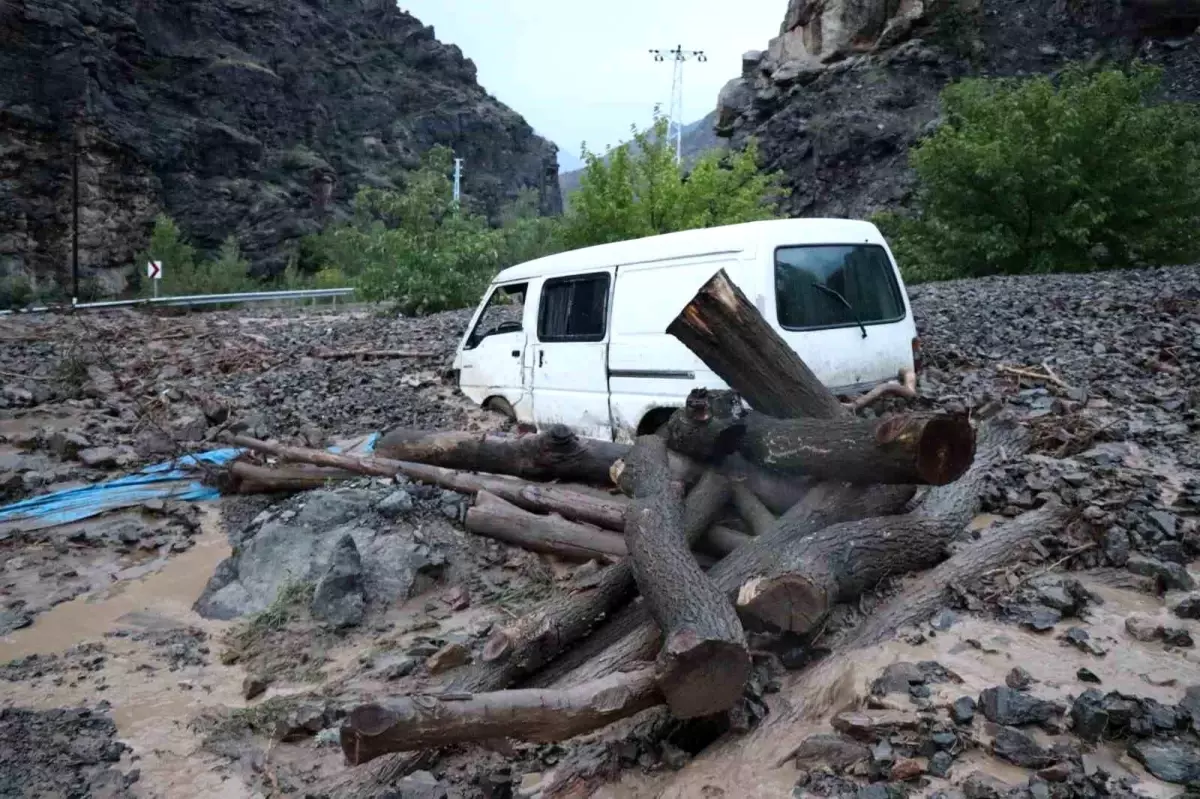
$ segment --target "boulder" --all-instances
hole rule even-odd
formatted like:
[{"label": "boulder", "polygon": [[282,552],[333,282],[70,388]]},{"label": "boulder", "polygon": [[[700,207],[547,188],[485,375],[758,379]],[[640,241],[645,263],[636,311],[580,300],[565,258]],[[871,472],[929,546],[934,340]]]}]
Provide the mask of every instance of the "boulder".
[{"label": "boulder", "polygon": [[338,541],[330,558],[328,569],[317,584],[310,606],[310,614],[316,619],[337,628],[353,626],[361,623],[365,613],[364,578],[362,562],[353,537],[347,533]]}]

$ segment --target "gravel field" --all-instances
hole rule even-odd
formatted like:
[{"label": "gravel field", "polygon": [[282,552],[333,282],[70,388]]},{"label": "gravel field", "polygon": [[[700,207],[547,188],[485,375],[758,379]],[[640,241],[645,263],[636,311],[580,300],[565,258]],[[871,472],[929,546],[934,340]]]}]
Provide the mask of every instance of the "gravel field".
[{"label": "gravel field", "polygon": [[[628,796],[731,796],[755,781],[762,795],[893,797],[914,789],[969,797],[1169,795],[1200,781],[1200,659],[1194,647],[1200,603],[1192,570],[1200,553],[1200,267],[997,278],[915,286],[910,290],[922,342],[921,398],[888,406],[966,411],[984,418],[1006,408],[1032,430],[1034,449],[992,476],[977,527],[1059,500],[1075,510],[1068,526],[1045,532],[1024,559],[974,585],[948,587],[945,609],[921,630],[863,653],[852,697],[788,728],[773,726],[805,701],[813,649],[764,680],[768,721],[745,739],[669,735],[665,742],[615,742],[600,759]],[[258,497],[225,498],[219,508],[161,502],[69,526],[34,530],[0,527],[0,704],[0,795],[349,796],[327,787],[345,770],[332,736],[342,707],[360,697],[415,690],[477,653],[491,625],[522,613],[573,576],[571,569],[462,531],[466,497],[420,485],[364,480],[280,500]],[[470,315],[466,311],[402,320],[355,309],[256,309],[156,316],[131,313],[0,318],[0,496],[9,501],[111,477],[180,453],[215,447],[225,430],[320,446],[393,427],[483,430],[504,421],[469,405],[442,376]],[[595,744],[452,752],[398,786],[399,796],[535,796],[555,770],[596,754]],[[349,606],[323,589],[303,593],[336,563],[360,573],[366,602]],[[844,716],[852,708],[918,715],[907,733]],[[888,583],[854,607],[841,608],[830,631],[848,627],[898,587]],[[782,739],[808,731],[783,769],[768,761],[767,731]]]}]

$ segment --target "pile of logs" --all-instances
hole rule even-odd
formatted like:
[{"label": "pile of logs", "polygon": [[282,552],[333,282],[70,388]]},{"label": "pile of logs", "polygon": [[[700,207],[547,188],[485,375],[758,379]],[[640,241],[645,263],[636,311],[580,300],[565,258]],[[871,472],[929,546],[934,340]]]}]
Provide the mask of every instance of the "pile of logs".
[{"label": "pile of logs", "polygon": [[[392,432],[382,438],[373,457],[356,458],[236,437],[233,443],[299,466],[267,467],[245,460],[233,464],[227,479],[232,491],[299,490],[354,475],[403,476],[476,496],[464,522],[471,532],[535,551],[605,564],[589,586],[556,596],[489,637],[479,660],[452,676],[439,693],[390,698],[352,708],[340,732],[343,750],[352,765],[384,755],[500,738],[545,742],[570,738],[660,704],[681,720],[728,712],[741,700],[752,665],[745,630],[814,633],[835,604],[852,601],[891,577],[942,564],[976,512],[982,484],[990,470],[1026,447],[1022,428],[993,418],[977,427],[965,416],[914,412],[862,419],[824,387],[722,271],[704,286],[667,329],[726,382],[732,391],[695,390],[664,427],[630,445],[583,439],[558,426],[534,435]],[[1023,524],[1012,546],[1058,518],[1044,514]],[[903,378],[872,395],[913,396],[912,380]],[[928,587],[920,585],[913,612],[932,610]],[[887,624],[913,620],[902,605]],[[742,524],[716,524],[732,508]],[[991,550],[979,563],[993,564],[1001,553]]]}]

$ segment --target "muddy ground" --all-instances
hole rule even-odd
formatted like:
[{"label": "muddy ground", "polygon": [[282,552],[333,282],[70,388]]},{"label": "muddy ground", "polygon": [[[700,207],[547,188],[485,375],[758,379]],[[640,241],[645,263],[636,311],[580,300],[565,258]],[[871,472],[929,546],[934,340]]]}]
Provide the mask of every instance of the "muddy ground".
[{"label": "muddy ground", "polygon": [[[585,766],[610,780],[595,796],[896,796],[911,793],[977,796],[1176,795],[1200,778],[1194,726],[1200,721],[1200,661],[1194,651],[1200,595],[1192,595],[1200,546],[1200,268],[994,279],[915,287],[911,293],[924,348],[920,406],[988,412],[1002,404],[1035,431],[1035,451],[994,477],[976,528],[1058,498],[1079,511],[1069,528],[1046,531],[1031,559],[973,585],[948,587],[945,609],[928,623],[847,662],[835,655],[773,658],[762,683],[765,715],[747,732],[673,727],[663,742],[627,739],[630,723],[563,746],[500,745],[451,752],[393,786],[398,796],[538,796],[552,788],[558,775]],[[239,497],[204,503],[155,502],[57,528],[0,525],[0,796],[336,796],[344,767],[335,731],[343,708],[361,699],[436,685],[477,654],[488,631],[577,579],[575,568],[471,536],[459,525],[467,498],[418,485],[367,480],[286,498]],[[387,318],[357,309],[303,309],[154,316],[126,313],[0,319],[0,493],[7,502],[113,477],[187,451],[212,449],[227,429],[324,446],[394,426],[484,429],[504,421],[471,407],[440,378],[469,315],[462,311],[419,320]],[[830,640],[897,588],[882,584],[875,595],[837,613]],[[416,353],[403,357],[345,359],[331,354],[368,349]]]}]

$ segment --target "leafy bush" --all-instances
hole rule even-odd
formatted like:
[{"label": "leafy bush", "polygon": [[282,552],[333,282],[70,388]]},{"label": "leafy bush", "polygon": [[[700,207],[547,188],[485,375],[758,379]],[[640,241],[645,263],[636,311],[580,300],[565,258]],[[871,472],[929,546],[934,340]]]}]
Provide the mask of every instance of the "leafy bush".
[{"label": "leafy bush", "polygon": [[0,279],[0,310],[13,310],[25,308],[32,304],[34,297],[34,290],[30,281],[24,276],[15,275]]},{"label": "leafy bush", "polygon": [[942,94],[945,123],[910,153],[919,181],[917,214],[882,214],[875,219],[890,237],[907,274],[914,280],[1010,273],[1082,270],[1147,263],[1177,263],[1200,257],[1200,113],[1196,104],[1153,101],[1160,79],[1160,71],[1136,65],[1131,71],[1068,69],[1058,78],[967,80],[947,87]]},{"label": "leafy bush", "polygon": [[606,160],[584,148],[585,169],[578,190],[571,195],[569,211],[564,221],[564,242],[571,247],[581,247],[694,228],[708,227],[777,217],[775,202],[786,194],[778,174],[763,174],[757,166],[758,148],[752,140],[744,151],[731,153],[713,152],[701,157],[688,174],[675,160],[674,146],[668,136],[669,121],[658,114],[649,131],[633,131],[633,142],[620,145]]},{"label": "leafy bush", "polygon": [[[156,219],[147,251],[139,256],[136,270],[140,273],[149,261],[162,262],[163,273],[158,288],[160,296],[180,296],[192,294],[209,294],[251,291],[262,287],[259,281],[249,276],[249,262],[241,255],[237,237],[231,234],[224,240],[214,260],[203,260],[198,257],[196,251],[185,239],[177,224],[165,215],[159,215]],[[148,296],[153,292],[152,280],[142,279],[137,282],[143,295]]]}]

